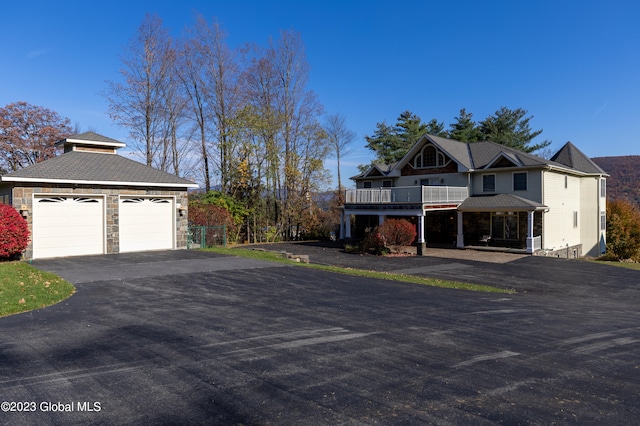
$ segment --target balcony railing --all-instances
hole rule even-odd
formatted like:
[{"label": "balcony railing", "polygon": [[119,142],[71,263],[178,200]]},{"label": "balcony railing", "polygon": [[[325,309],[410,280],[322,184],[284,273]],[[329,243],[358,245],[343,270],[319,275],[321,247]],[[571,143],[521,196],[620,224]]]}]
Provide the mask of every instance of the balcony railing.
[{"label": "balcony railing", "polygon": [[460,203],[468,197],[468,187],[432,186],[413,186],[411,187],[373,188],[369,189],[350,189],[346,190],[345,199],[345,204],[372,204],[405,203],[437,204],[456,203]]}]

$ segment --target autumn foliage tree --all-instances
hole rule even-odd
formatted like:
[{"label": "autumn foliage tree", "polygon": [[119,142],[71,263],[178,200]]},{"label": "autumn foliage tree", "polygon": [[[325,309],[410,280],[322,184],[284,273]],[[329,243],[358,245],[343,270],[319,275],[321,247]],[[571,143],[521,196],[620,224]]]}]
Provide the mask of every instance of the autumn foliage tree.
[{"label": "autumn foliage tree", "polygon": [[7,172],[14,171],[56,156],[55,143],[71,135],[72,129],[69,119],[62,117],[57,113],[44,107],[32,105],[25,102],[14,102],[0,109],[0,168]]},{"label": "autumn foliage tree", "polygon": [[620,260],[630,260],[640,261],[640,208],[633,204],[625,200],[614,200],[607,203],[607,254],[615,257]]},{"label": "autumn foliage tree", "polygon": [[14,258],[25,250],[29,241],[29,235],[28,226],[24,218],[11,206],[4,204],[0,204],[0,259]]}]

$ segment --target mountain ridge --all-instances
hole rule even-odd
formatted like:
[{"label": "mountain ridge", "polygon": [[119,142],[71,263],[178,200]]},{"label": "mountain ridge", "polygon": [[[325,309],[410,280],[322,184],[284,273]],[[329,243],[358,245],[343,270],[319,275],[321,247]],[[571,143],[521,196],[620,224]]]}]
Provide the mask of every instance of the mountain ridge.
[{"label": "mountain ridge", "polygon": [[590,159],[594,162],[607,173],[610,175],[607,181],[607,196],[608,200],[625,199],[637,205],[640,205],[640,155],[628,155],[626,156],[596,157]]}]

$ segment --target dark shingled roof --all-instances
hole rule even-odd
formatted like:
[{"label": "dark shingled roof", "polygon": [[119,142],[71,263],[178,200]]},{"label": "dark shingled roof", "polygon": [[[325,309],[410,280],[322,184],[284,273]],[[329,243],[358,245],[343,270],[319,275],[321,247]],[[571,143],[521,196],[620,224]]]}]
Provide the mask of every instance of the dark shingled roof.
[{"label": "dark shingled roof", "polygon": [[[425,143],[434,143],[450,157],[468,170],[484,172],[485,168],[489,168],[501,157],[506,159],[516,167],[528,167],[539,168],[552,167],[571,170],[582,173],[607,175],[606,173],[585,155],[569,142],[550,160],[503,145],[488,141],[482,141],[470,143],[465,143],[454,140],[432,135],[425,135],[416,143],[398,163],[389,165],[385,174],[389,174],[395,168],[401,168],[411,160]],[[352,179],[363,179],[367,174],[363,174],[352,177]],[[382,171],[384,166],[376,165]]]},{"label": "dark shingled roof", "polygon": [[492,195],[484,195],[472,196],[468,198],[458,207],[458,211],[482,212],[511,211],[509,212],[520,211],[534,211],[548,208],[542,204],[511,194],[494,194]]},{"label": "dark shingled roof", "polygon": [[90,131],[71,136],[68,138],[57,142],[57,144],[61,144],[68,140],[77,140],[91,142],[103,142],[109,144],[120,144],[124,145],[124,143],[114,139]]},{"label": "dark shingled roof", "polygon": [[570,142],[567,142],[551,159],[551,160],[577,170],[587,173],[605,174],[607,173],[584,154],[574,145]]},{"label": "dark shingled roof", "polygon": [[[28,179],[34,181],[40,180],[49,182],[58,180],[68,182],[104,182],[118,184],[124,183],[143,186],[149,185],[160,186],[164,184],[174,187],[178,186],[187,187],[197,187],[197,185],[190,181],[145,165],[133,160],[114,154],[78,151],[72,151],[23,169],[2,176],[2,181],[11,181]],[[93,137],[90,141],[96,141]]]}]

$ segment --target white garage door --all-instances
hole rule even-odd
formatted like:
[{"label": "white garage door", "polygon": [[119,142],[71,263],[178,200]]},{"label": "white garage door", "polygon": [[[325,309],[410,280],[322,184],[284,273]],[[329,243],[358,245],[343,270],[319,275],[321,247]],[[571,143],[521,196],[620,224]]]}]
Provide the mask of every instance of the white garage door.
[{"label": "white garage door", "polygon": [[163,198],[123,197],[119,203],[119,228],[120,252],[126,252],[168,249],[174,248],[174,216],[173,199]]},{"label": "white garage door", "polygon": [[100,254],[104,253],[104,201],[102,197],[90,196],[45,196],[35,195],[33,202],[33,258],[45,258],[81,255]]}]

